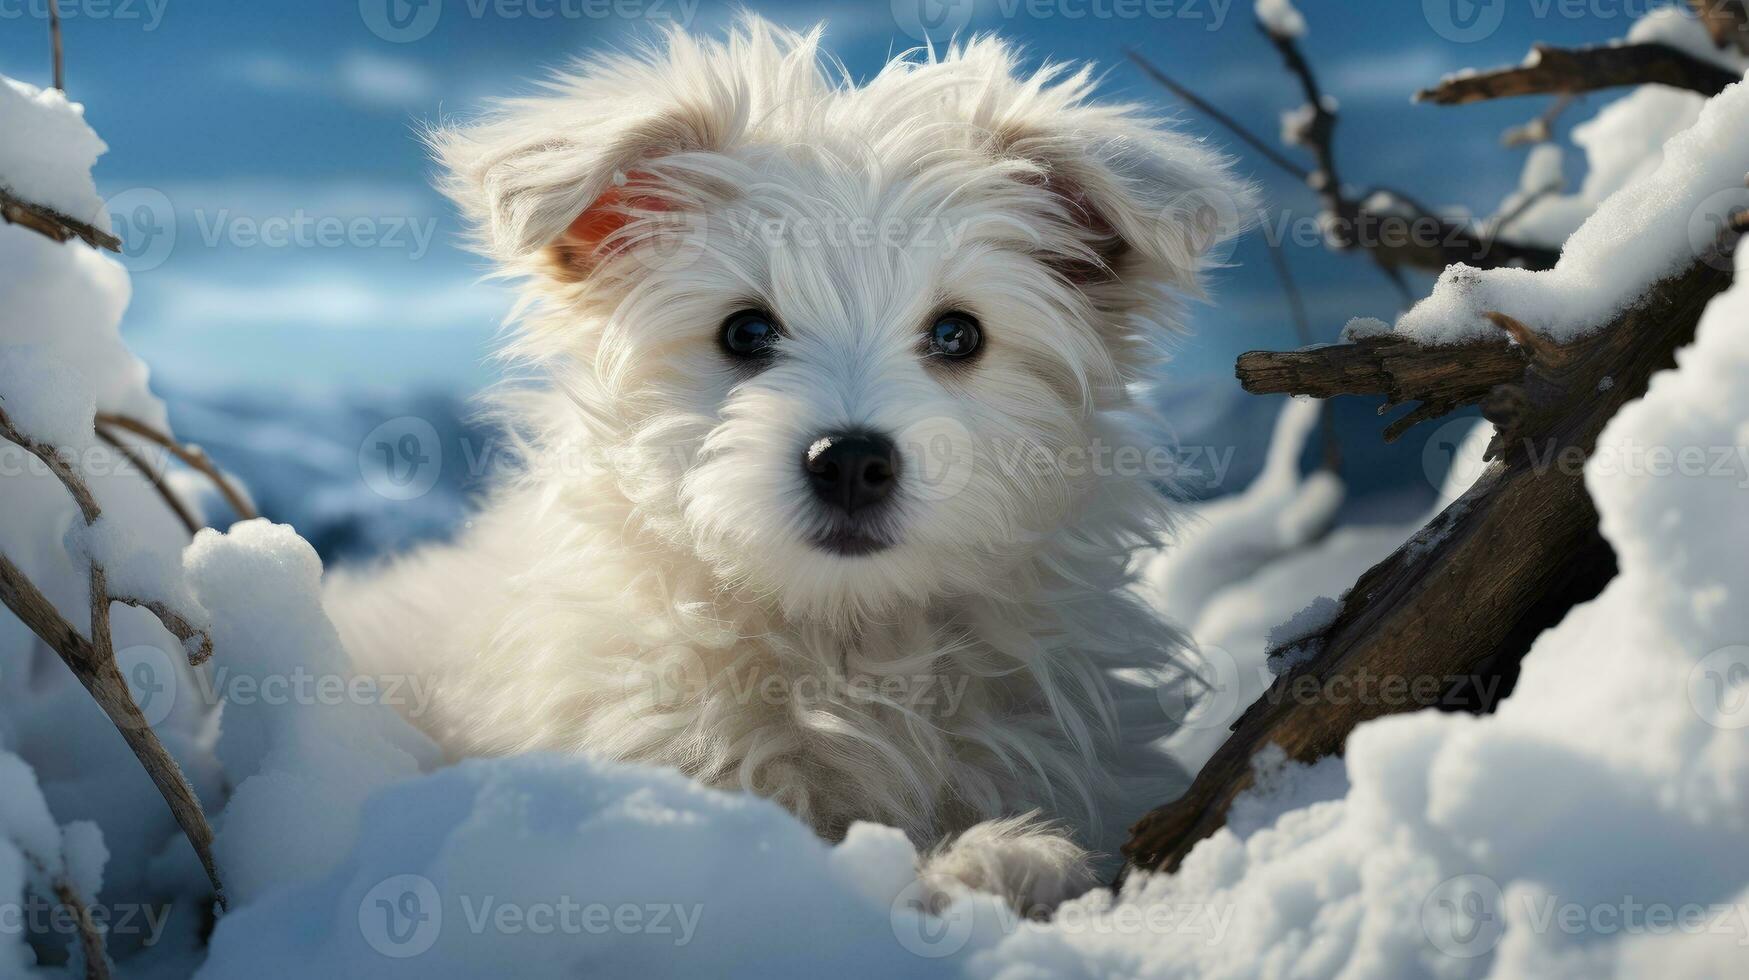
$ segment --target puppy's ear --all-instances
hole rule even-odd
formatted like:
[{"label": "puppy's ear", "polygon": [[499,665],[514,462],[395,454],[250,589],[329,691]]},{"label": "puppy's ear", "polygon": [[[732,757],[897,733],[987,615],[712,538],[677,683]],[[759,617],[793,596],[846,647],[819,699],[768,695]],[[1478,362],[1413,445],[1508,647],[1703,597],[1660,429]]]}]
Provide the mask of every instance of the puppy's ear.
[{"label": "puppy's ear", "polygon": [[538,267],[564,279],[585,279],[606,254],[632,243],[625,233],[640,218],[698,208],[717,189],[700,159],[726,149],[745,124],[744,99],[725,86],[704,79],[695,96],[675,89],[637,91],[631,67],[648,70],[647,65],[597,66],[551,84],[549,95],[500,102],[492,116],[471,126],[438,129],[426,137],[445,172],[438,186],[456,202],[473,229],[478,250],[512,268]]},{"label": "puppy's ear", "polygon": [[1216,247],[1244,230],[1255,210],[1253,188],[1233,175],[1228,158],[1199,141],[1176,132],[1133,106],[1094,103],[1091,69],[1069,73],[1063,65],[1048,66],[1029,76],[1017,74],[1014,55],[997,41],[976,41],[959,55],[970,84],[955,87],[959,96],[950,100],[962,120],[981,133],[990,153],[1018,164],[1019,179],[1052,191],[1081,243],[1056,260],[1073,279],[1086,280],[1145,278],[1195,292],[1200,271],[1214,261]]}]

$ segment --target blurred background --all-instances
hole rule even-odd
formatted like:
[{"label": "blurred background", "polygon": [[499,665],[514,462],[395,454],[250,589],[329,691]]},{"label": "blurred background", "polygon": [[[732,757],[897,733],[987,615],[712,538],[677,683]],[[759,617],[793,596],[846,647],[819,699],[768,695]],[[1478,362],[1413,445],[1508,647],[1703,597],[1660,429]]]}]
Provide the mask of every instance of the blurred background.
[{"label": "blurred background", "polygon": [[[1092,60],[1103,70],[1105,96],[1147,103],[1233,153],[1265,192],[1267,218],[1302,294],[1313,340],[1332,341],[1351,316],[1394,317],[1403,296],[1364,256],[1331,253],[1316,237],[1316,196],[1216,123],[1163,90],[1124,56],[1131,47],[1296,160],[1304,151],[1280,144],[1281,115],[1305,101],[1243,0],[925,0],[726,3],[700,0],[62,0],[69,93],[111,148],[95,170],[136,290],[123,335],[149,365],[179,437],[201,444],[252,488],[265,515],[295,524],[330,561],[354,560],[451,531],[465,516],[468,495],[490,468],[494,437],[470,421],[471,398],[500,378],[491,350],[509,298],[461,246],[457,219],[430,186],[431,168],[417,136],[422,124],[473,110],[483,99],[526,91],[546,70],[593,51],[626,46],[666,25],[720,32],[743,5],[792,28],[825,22],[827,44],[859,78],[921,42],[992,30],[1024,43],[1033,60]],[[1486,217],[1517,188],[1526,150],[1503,147],[1500,133],[1541,113],[1541,100],[1504,100],[1455,109],[1411,104],[1411,93],[1458,69],[1517,63],[1534,41],[1576,46],[1622,36],[1653,0],[1567,3],[1300,1],[1310,29],[1301,43],[1342,112],[1335,146],[1350,184],[1394,186],[1438,207]],[[1181,493],[1207,499],[1244,489],[1260,472],[1281,401],[1244,395],[1232,376],[1241,351],[1301,344],[1262,230],[1237,243],[1154,396],[1187,462]],[[1342,523],[1398,522],[1430,505],[1467,420],[1420,428],[1387,447],[1373,403],[1337,404],[1346,494]],[[0,0],[0,73],[45,86],[50,82],[46,0]],[[371,479],[367,447],[411,428],[437,452],[420,493]]]}]

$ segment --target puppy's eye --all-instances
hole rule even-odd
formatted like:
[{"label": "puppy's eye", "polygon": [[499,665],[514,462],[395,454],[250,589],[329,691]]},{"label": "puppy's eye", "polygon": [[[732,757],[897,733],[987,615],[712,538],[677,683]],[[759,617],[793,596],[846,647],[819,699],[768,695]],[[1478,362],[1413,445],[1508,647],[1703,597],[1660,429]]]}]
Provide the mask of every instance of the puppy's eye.
[{"label": "puppy's eye", "polygon": [[930,352],[950,358],[959,359],[971,356],[981,346],[982,336],[978,321],[969,314],[957,311],[942,314],[931,327],[928,337],[928,348]]},{"label": "puppy's eye", "polygon": [[779,332],[774,318],[763,310],[750,309],[737,312],[725,320],[721,334],[721,343],[726,352],[735,358],[746,359],[761,359],[771,356]]}]

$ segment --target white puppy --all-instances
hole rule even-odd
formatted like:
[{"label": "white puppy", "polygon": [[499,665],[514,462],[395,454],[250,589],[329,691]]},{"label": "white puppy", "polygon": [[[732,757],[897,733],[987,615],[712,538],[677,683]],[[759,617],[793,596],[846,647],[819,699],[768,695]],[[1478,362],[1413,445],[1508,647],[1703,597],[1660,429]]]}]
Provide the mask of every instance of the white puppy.
[{"label": "white puppy", "polygon": [[544,384],[504,398],[523,465],[458,540],[331,586],[330,608],[361,671],[420,675],[435,697],[415,721],[457,757],[551,749],[676,767],[706,784],[768,796],[832,839],[860,819],[896,824],[931,852],[929,871],[1003,894],[1024,909],[1046,908],[1094,881],[1091,851],[1114,849],[1124,824],[1183,785],[1183,775],[1149,747],[1172,723],[1152,687],[1183,641],[1130,592],[1132,556],[1163,527],[1162,497],[1139,465],[1130,386],[1154,367],[1174,320],[1170,293],[1194,291],[1207,248],[1231,232],[1245,194],[1216,154],[1125,107],[1090,102],[1090,74],[1053,67],[1021,75],[1013,52],[995,39],[899,59],[859,87],[819,54],[816,42],[748,19],[723,43],[670,34],[657,49],[587,63],[470,126],[437,130],[431,141],[483,251],[525,284],[511,354],[538,368]]}]

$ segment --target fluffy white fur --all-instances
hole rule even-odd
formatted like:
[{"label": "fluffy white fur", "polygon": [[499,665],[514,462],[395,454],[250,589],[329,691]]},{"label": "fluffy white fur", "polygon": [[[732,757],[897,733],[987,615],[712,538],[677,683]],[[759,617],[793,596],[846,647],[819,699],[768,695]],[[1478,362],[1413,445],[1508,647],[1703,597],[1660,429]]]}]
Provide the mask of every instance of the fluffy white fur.
[{"label": "fluffy white fur", "polygon": [[[1090,446],[1134,445],[1130,386],[1154,365],[1174,317],[1169,293],[1194,290],[1206,247],[1230,232],[1245,193],[1216,154],[1126,107],[1092,102],[1090,74],[1053,67],[1022,74],[1012,51],[994,38],[900,58],[859,87],[803,37],[749,19],[722,43],[673,33],[652,49],[584,64],[474,123],[433,133],[447,189],[477,228],[479,247],[525,286],[509,351],[545,380],[502,399],[524,465],[461,537],[365,575],[336,575],[329,606],[363,672],[421,675],[435,696],[416,721],[456,756],[552,749],[676,767],[709,784],[775,799],[831,839],[860,819],[896,824],[936,853],[930,870],[1046,908],[1093,881],[1090,852],[1115,848],[1124,822],[1181,785],[1183,775],[1148,747],[1171,725],[1151,686],[1183,641],[1131,593],[1131,557],[1163,528],[1162,497],[1148,481],[1082,466]],[[878,529],[897,543],[872,555],[840,556],[810,544],[824,521],[797,462],[815,437],[848,426],[888,432],[902,447],[898,494]],[[784,325],[777,356],[761,371],[733,363],[717,344],[724,317],[749,304],[769,308]],[[920,346],[932,314],[950,305],[978,316],[987,340],[972,364],[947,364]],[[627,221],[596,248],[579,246],[574,220],[602,210]]]}]

